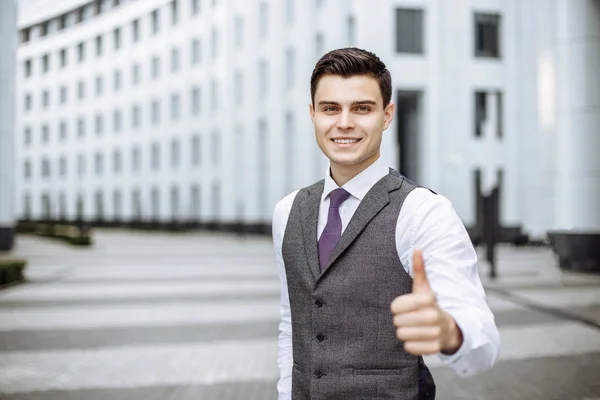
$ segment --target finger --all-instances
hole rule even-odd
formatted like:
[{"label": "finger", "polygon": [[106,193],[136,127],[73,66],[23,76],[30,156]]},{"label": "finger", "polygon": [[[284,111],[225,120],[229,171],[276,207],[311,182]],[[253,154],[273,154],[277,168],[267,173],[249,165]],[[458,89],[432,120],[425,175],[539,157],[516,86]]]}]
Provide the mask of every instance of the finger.
[{"label": "finger", "polygon": [[396,335],[399,340],[404,342],[417,341],[422,341],[439,340],[441,333],[441,328],[438,326],[412,326],[408,327],[401,327],[396,329]]},{"label": "finger", "polygon": [[421,309],[435,306],[437,301],[434,292],[430,291],[420,293],[412,293],[399,296],[392,301],[391,306],[391,310],[394,315],[416,311]]},{"label": "finger", "polygon": [[406,313],[396,314],[393,318],[393,322],[394,326],[398,328],[403,327],[426,326],[439,325],[441,320],[441,316],[438,310],[434,308],[428,308]]},{"label": "finger", "polygon": [[410,353],[414,355],[427,355],[436,354],[441,352],[441,346],[438,340],[431,340],[427,341],[412,341],[404,342],[403,346],[406,352]]},{"label": "finger", "polygon": [[415,293],[422,292],[431,291],[430,285],[426,275],[424,262],[421,250],[416,249],[413,254],[413,281],[412,292]]}]

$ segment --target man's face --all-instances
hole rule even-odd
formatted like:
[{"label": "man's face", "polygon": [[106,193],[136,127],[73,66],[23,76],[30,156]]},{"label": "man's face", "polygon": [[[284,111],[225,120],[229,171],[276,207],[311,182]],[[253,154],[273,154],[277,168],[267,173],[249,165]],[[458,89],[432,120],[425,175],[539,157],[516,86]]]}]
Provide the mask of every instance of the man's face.
[{"label": "man's face", "polygon": [[345,78],[335,75],[325,75],[319,81],[314,98],[314,105],[310,104],[310,113],[314,126],[317,143],[322,151],[330,160],[332,167],[351,168],[355,167],[361,170],[376,160],[379,156],[383,130],[387,129],[393,119],[394,105],[390,103],[387,107],[383,108],[383,98],[377,80],[368,76],[356,76]]}]

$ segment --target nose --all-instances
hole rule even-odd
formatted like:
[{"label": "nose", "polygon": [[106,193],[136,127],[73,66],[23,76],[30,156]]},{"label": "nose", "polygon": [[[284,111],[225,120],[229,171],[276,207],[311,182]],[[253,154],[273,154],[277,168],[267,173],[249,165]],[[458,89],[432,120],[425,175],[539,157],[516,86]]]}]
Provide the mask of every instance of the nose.
[{"label": "nose", "polygon": [[337,123],[337,128],[341,130],[346,130],[353,129],[354,127],[354,121],[353,121],[351,112],[348,110],[343,110],[340,114],[339,112],[339,117]]}]

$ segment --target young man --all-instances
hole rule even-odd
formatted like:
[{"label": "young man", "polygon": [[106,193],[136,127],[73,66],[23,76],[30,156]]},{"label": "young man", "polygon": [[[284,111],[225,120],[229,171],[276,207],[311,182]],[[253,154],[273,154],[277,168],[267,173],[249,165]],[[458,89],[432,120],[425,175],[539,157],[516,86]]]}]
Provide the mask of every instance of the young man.
[{"label": "young man", "polygon": [[281,283],[281,316],[278,359],[280,378],[277,386],[280,400],[424,399],[435,397],[435,387],[422,360],[423,355],[436,354],[461,376],[471,376],[489,369],[496,361],[499,349],[499,335],[476,269],[477,257],[465,228],[447,199],[415,184],[386,166],[380,158],[381,135],[389,126],[394,115],[394,106],[391,102],[392,85],[389,70],[375,54],[355,48],[345,48],[326,53],[317,63],[312,75],[310,113],[319,147],[329,159],[330,167],[325,179],[291,194],[280,201],[274,209],[273,236]]}]

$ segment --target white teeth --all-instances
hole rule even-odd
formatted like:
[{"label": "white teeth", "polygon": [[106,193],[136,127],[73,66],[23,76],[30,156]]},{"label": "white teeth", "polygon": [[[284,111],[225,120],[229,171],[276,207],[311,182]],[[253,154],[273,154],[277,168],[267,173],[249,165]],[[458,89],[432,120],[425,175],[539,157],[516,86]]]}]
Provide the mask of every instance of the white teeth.
[{"label": "white teeth", "polygon": [[347,144],[354,143],[358,142],[358,139],[335,139],[334,142],[336,143],[343,144]]}]

